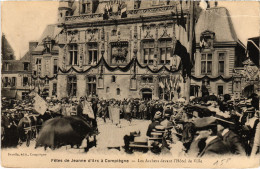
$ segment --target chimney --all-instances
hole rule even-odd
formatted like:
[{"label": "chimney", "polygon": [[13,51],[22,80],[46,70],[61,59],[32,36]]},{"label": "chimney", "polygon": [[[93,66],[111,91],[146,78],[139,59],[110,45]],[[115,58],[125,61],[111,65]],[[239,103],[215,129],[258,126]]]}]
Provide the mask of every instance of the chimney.
[{"label": "chimney", "polygon": [[30,42],[29,43],[29,52],[31,52],[37,47],[38,43],[37,41],[32,41]]}]

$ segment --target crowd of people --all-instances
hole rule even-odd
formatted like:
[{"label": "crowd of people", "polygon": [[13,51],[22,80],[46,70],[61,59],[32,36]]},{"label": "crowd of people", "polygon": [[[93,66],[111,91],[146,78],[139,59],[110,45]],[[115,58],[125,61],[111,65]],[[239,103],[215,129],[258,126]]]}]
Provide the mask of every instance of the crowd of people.
[{"label": "crowd of people", "polygon": [[[91,122],[92,126],[98,130],[97,118],[102,118],[103,123],[107,123],[108,119],[114,124],[120,127],[120,123],[121,119],[126,119],[131,126],[132,119],[147,120],[152,121],[147,130],[146,137],[153,137],[154,130],[158,128],[166,132],[158,143],[154,142],[153,146],[157,147],[156,151],[162,153],[176,151],[173,147],[177,145],[182,147],[182,153],[200,157],[204,156],[230,154],[254,156],[259,153],[260,140],[259,136],[260,132],[259,113],[259,98],[255,93],[249,98],[231,99],[230,95],[226,95],[219,97],[213,95],[199,98],[192,98],[189,103],[158,100],[126,99],[121,100],[109,99],[103,99],[96,96],[92,97],[81,97],[80,99],[72,98],[64,98],[60,100],[53,98],[46,98],[46,102],[48,107],[42,118],[46,120],[58,116],[71,116],[75,115],[86,119]],[[1,123],[2,131],[1,135],[2,139],[8,139],[10,144],[10,140],[15,139],[13,134],[7,133],[14,132],[15,126],[18,126],[20,119],[31,114],[37,114],[34,109],[34,102],[33,97],[28,96],[22,100],[10,101],[2,97],[2,121]]]},{"label": "crowd of people", "polygon": [[[259,120],[260,116],[259,109],[259,97],[254,93],[251,98],[231,100],[230,94],[220,98],[211,96],[207,96],[203,98],[196,98],[187,105],[180,103],[167,103],[163,105],[163,109],[156,111],[146,133],[148,140],[152,140],[151,149],[153,153],[173,154],[197,157],[203,157],[229,155],[254,156],[259,153],[260,141],[260,125]],[[131,136],[125,136],[125,141],[128,152],[129,150],[129,140]],[[162,132],[162,138],[158,138]],[[133,143],[136,138],[132,137]],[[136,147],[137,143],[132,146]]]}]

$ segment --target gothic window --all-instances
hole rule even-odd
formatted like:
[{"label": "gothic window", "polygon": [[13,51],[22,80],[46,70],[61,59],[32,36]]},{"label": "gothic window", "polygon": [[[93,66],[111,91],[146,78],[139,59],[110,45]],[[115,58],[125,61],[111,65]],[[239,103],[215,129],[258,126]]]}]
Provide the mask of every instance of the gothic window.
[{"label": "gothic window", "polygon": [[111,32],[111,36],[116,36],[117,30],[115,29],[114,28]]},{"label": "gothic window", "polygon": [[212,53],[205,53],[201,54],[201,74],[211,74],[212,72]]},{"label": "gothic window", "polygon": [[5,77],[5,81],[4,86],[5,87],[9,86],[9,81],[8,77]]},{"label": "gothic window", "polygon": [[92,65],[97,64],[98,60],[98,47],[97,43],[89,43],[88,46],[88,57],[87,61],[88,59],[88,64]]},{"label": "gothic window", "polygon": [[68,77],[68,95],[71,96],[76,96],[77,88],[77,80],[76,76],[70,76],[72,77]]},{"label": "gothic window", "polygon": [[38,75],[41,75],[42,65],[41,63],[42,59],[38,58],[36,60],[36,66]]},{"label": "gothic window", "polygon": [[153,64],[154,58],[155,60],[154,55],[154,41],[152,40],[150,41],[143,41],[143,63],[146,64]]},{"label": "gothic window", "polygon": [[70,44],[69,47],[69,58],[70,56],[69,61],[69,65],[77,65],[78,63],[78,48],[77,44]]},{"label": "gothic window", "polygon": [[12,82],[11,86],[14,86],[12,87],[16,86],[16,77],[12,77]]},{"label": "gothic window", "polygon": [[81,13],[83,14],[91,12],[91,6],[90,2],[88,2],[85,0],[82,2],[82,6]]},{"label": "gothic window", "polygon": [[223,85],[218,85],[218,95],[223,95],[224,91]]},{"label": "gothic window", "polygon": [[56,74],[58,73],[58,59],[54,59],[53,68],[53,73]]},{"label": "gothic window", "polygon": [[88,77],[87,78],[87,95],[95,95],[96,93],[96,77],[94,76],[90,76]]},{"label": "gothic window", "polygon": [[140,8],[141,0],[135,0],[134,3],[134,9],[139,9]]},{"label": "gothic window", "polygon": [[5,71],[9,71],[10,64],[9,63],[5,63]]},{"label": "gothic window", "polygon": [[23,77],[23,86],[27,86],[29,81],[28,77]]},{"label": "gothic window", "polygon": [[118,88],[116,89],[117,95],[120,95],[120,89]]},{"label": "gothic window", "polygon": [[24,63],[24,70],[27,71],[29,70],[29,63]]},{"label": "gothic window", "polygon": [[225,53],[219,53],[218,56],[218,70],[219,74],[224,74],[225,63],[224,59],[225,61]]},{"label": "gothic window", "polygon": [[111,82],[116,82],[116,77],[113,75],[111,79]]},{"label": "gothic window", "polygon": [[53,83],[52,95],[54,96],[57,95],[57,83]]},{"label": "gothic window", "polygon": [[168,39],[163,39],[159,41],[159,46],[160,54],[159,63],[162,64],[170,64],[171,56],[171,51],[172,41]]}]

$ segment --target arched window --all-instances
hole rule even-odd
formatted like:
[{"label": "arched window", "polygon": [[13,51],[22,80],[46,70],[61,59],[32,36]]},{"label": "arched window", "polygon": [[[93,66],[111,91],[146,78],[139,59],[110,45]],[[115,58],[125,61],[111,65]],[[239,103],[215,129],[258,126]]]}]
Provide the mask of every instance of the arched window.
[{"label": "arched window", "polygon": [[106,89],[106,93],[109,93],[110,92],[110,88],[108,86]]},{"label": "arched window", "polygon": [[67,10],[66,12],[66,16],[69,16],[69,12]]},{"label": "arched window", "polygon": [[60,13],[60,17],[62,18],[62,13]]},{"label": "arched window", "polygon": [[117,95],[120,95],[120,89],[118,88],[115,90],[117,91]]},{"label": "arched window", "polygon": [[112,82],[116,82],[116,78],[113,74],[111,81]]}]

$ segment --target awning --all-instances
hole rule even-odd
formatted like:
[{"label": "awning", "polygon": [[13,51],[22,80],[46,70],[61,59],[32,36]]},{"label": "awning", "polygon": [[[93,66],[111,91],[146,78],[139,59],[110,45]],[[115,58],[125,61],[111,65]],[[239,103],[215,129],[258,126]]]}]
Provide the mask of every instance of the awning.
[{"label": "awning", "polygon": [[9,99],[15,99],[16,95],[16,90],[2,90],[1,93],[1,97],[5,97]]}]

